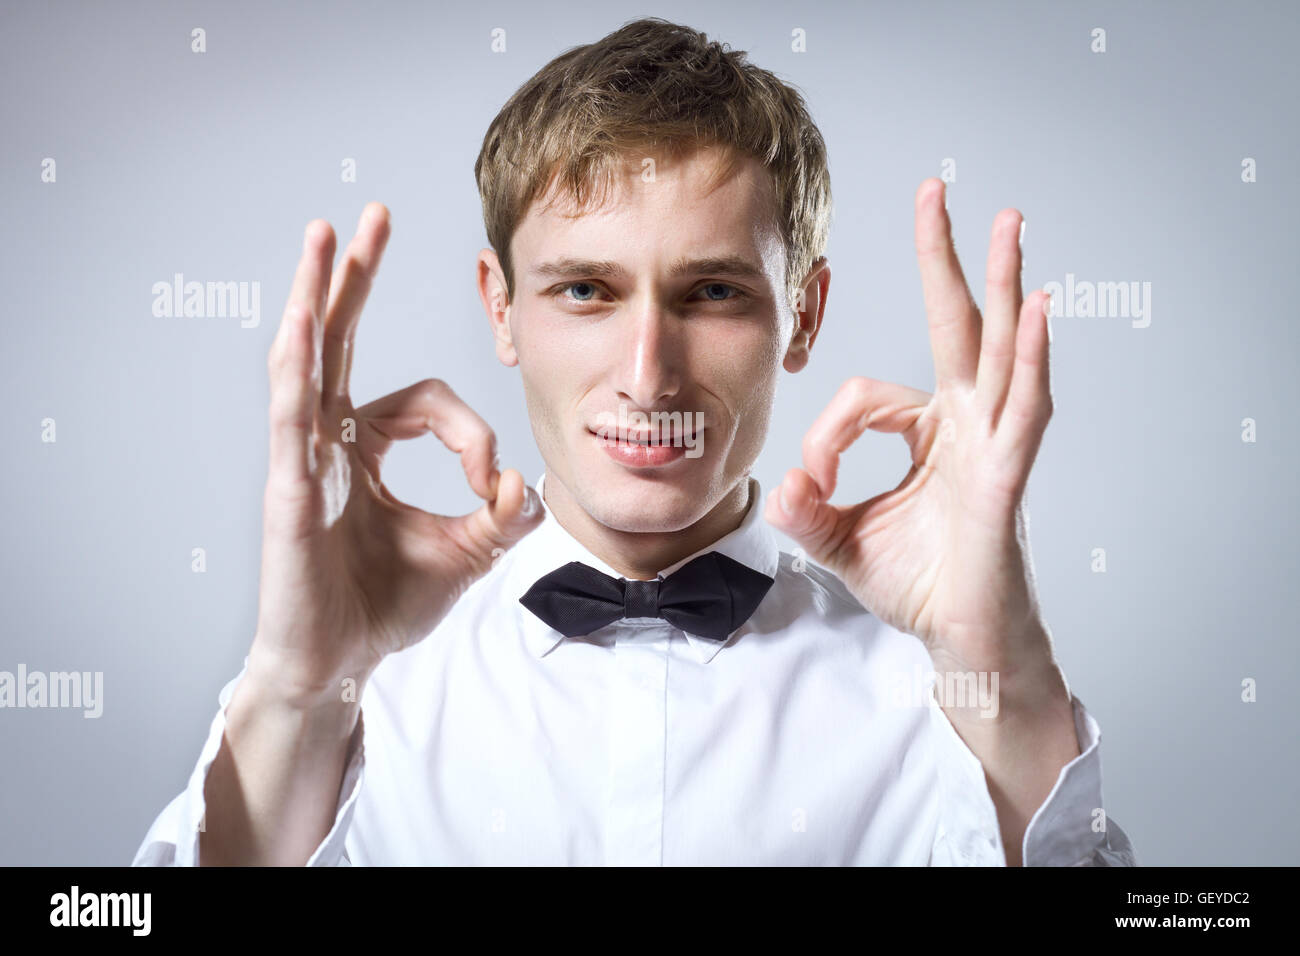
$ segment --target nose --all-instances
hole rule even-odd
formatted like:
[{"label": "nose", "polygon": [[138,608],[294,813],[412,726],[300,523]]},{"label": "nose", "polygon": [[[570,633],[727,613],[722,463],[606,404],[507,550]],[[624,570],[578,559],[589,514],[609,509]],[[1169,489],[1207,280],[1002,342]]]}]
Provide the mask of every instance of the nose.
[{"label": "nose", "polygon": [[628,316],[627,339],[622,350],[623,362],[619,367],[617,385],[620,399],[637,409],[649,412],[658,410],[679,391],[683,358],[680,322],[656,303],[650,301]]}]

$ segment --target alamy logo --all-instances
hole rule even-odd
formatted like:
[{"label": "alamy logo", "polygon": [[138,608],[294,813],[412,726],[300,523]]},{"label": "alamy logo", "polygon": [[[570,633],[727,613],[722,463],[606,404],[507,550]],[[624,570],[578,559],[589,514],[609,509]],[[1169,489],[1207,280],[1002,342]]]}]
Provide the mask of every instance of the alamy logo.
[{"label": "alamy logo", "polygon": [[100,718],[103,708],[103,672],[28,672],[26,665],[19,663],[16,673],[0,669],[0,708],[66,708],[83,709],[85,718]]},{"label": "alamy logo", "polygon": [[135,936],[148,936],[151,929],[151,893],[93,893],[81,894],[77,885],[72,885],[70,893],[56,893],[51,898],[50,925],[58,927],[131,927]]},{"label": "alamy logo", "polygon": [[620,403],[617,418],[612,412],[604,411],[597,414],[597,437],[622,445],[635,445],[687,447],[686,458],[698,458],[703,454],[701,433],[704,426],[702,412],[653,412],[648,414],[637,410],[629,411],[627,403]]},{"label": "alamy logo", "polygon": [[207,282],[185,281],[182,273],[176,273],[171,283],[164,281],[155,282],[152,287],[153,300],[152,313],[155,317],[217,318],[238,317],[242,328],[255,328],[260,322],[260,283],[244,281]]},{"label": "alamy logo", "polygon": [[1121,281],[1116,282],[1077,280],[1073,273],[1067,273],[1065,284],[1053,281],[1045,283],[1042,288],[1051,296],[1051,316],[1073,318],[1131,318],[1133,328],[1147,328],[1151,321],[1151,281]]},{"label": "alamy logo", "polygon": [[890,679],[889,688],[881,687],[882,699],[889,699],[896,707],[928,707],[932,699],[942,707],[970,711],[978,711],[981,718],[996,719],[1000,709],[999,672],[947,671],[926,670],[918,663],[913,666],[910,674],[899,671],[881,677]]}]

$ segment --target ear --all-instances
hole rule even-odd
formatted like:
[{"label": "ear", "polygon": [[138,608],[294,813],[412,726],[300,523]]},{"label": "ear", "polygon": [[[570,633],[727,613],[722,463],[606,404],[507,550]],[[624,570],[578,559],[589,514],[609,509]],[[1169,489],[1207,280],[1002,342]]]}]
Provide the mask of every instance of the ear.
[{"label": "ear", "polygon": [[783,368],[792,373],[802,370],[808,363],[811,349],[821,328],[831,274],[827,258],[823,256],[816,260],[805,279],[796,302],[792,304],[795,320],[795,330],[783,361]]},{"label": "ear", "polygon": [[509,323],[510,304],[506,281],[496,253],[489,247],[479,252],[477,263],[477,281],[479,293],[494,336],[498,358],[505,366],[515,366],[518,362]]}]

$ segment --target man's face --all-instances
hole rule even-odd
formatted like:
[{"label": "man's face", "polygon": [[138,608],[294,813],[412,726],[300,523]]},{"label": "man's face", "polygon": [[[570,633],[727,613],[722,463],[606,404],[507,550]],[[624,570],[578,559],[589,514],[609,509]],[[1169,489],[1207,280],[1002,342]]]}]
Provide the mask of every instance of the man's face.
[{"label": "man's face", "polygon": [[[623,532],[671,532],[690,526],[710,512],[747,475],[764,442],[779,371],[803,366],[802,354],[788,359],[796,319],[786,301],[783,245],[771,222],[772,186],[760,163],[748,158],[731,177],[705,194],[717,154],[698,150],[685,159],[656,169],[653,181],[643,181],[641,165],[630,165],[605,204],[574,217],[571,204],[535,202],[512,238],[516,293],[495,328],[502,362],[519,363],[534,435],[547,467],[547,498],[566,496],[602,525]],[[807,335],[799,335],[793,350],[807,350]]]}]

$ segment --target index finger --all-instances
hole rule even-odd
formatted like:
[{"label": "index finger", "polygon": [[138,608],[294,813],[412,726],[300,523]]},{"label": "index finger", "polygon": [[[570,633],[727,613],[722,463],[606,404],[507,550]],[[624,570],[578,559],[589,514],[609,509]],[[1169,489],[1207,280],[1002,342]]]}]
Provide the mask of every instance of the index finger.
[{"label": "index finger", "polygon": [[496,436],[490,426],[441,379],[430,378],[375,400],[356,410],[357,419],[370,423],[376,434],[363,433],[363,441],[369,454],[381,459],[393,442],[432,433],[450,450],[458,454],[471,487],[478,496],[489,501],[495,499],[500,475]]},{"label": "index finger", "polygon": [[839,457],[869,428],[876,431],[891,433],[903,432],[914,423],[924,410],[931,398],[930,394],[910,387],[856,376],[846,381],[806,433],[802,447],[804,468],[817,484],[824,501],[829,499],[836,485]]}]

